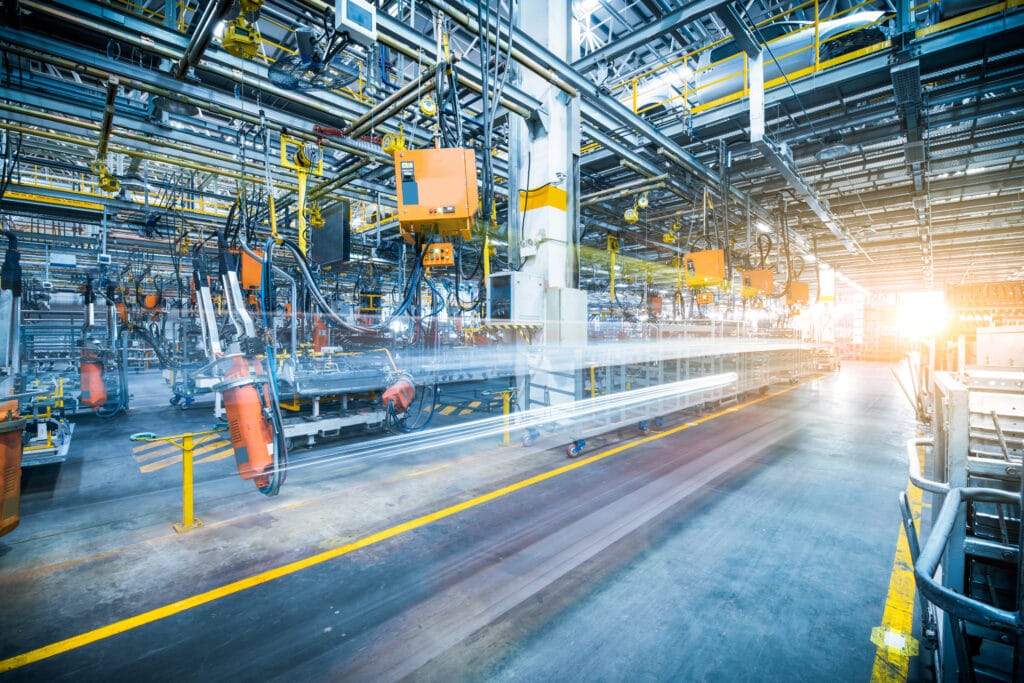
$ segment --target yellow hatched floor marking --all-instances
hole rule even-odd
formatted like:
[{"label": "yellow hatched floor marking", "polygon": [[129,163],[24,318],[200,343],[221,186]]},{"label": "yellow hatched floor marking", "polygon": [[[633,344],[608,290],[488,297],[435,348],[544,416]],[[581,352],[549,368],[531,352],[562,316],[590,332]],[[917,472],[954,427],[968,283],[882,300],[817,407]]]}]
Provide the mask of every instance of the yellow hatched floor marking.
[{"label": "yellow hatched floor marking", "polygon": [[457,410],[457,406],[448,405],[440,411],[440,414],[445,416],[449,415]]},{"label": "yellow hatched floor marking", "polygon": [[646,444],[704,423],[739,409],[765,401],[793,390],[799,385],[793,385],[751,400],[728,410],[723,410],[661,432],[638,438],[604,451],[465,501],[369,535],[347,544],[283,565],[256,574],[154,609],[0,661],[0,672],[17,669],[140,627],[208,603],[343,556],[468,510],[539,483],[613,456],[639,445]]},{"label": "yellow hatched floor marking", "polygon": [[[903,683],[907,680],[910,658],[917,655],[919,650],[919,643],[912,635],[916,589],[911,555],[905,529],[901,523],[884,612],[881,626],[872,629],[871,641],[877,647],[871,678],[871,683]],[[922,491],[908,481],[907,491],[908,499],[914,519],[919,521],[922,507]],[[923,460],[923,448],[919,448],[918,457]]]},{"label": "yellow hatched floor marking", "polygon": [[147,442],[137,446],[133,447],[132,451],[138,459],[138,454],[154,449],[159,448],[164,451],[170,445],[162,441],[153,441],[151,442]]},{"label": "yellow hatched floor marking", "polygon": [[[136,460],[140,462],[158,457],[169,455],[180,451],[179,447],[173,444],[163,441],[156,441],[147,443],[133,448],[133,453]],[[213,439],[219,439],[219,435],[211,434],[195,438],[194,446],[199,446]]]},{"label": "yellow hatched floor marking", "polygon": [[229,441],[223,449],[205,457],[194,461],[196,464],[217,461],[234,455],[234,449]]},{"label": "yellow hatched floor marking", "polygon": [[[193,458],[214,451],[218,451],[207,458],[194,459],[194,463],[208,462],[224,458],[233,453],[231,442],[218,438],[215,442],[206,444],[193,450]],[[161,452],[160,455],[169,455],[163,459],[140,465],[140,472],[147,473],[158,470],[182,462],[182,452],[180,448],[172,445],[173,451]],[[228,449],[225,454],[222,449]],[[210,437],[216,438],[215,434]]]},{"label": "yellow hatched floor marking", "polygon": [[481,401],[473,401],[468,404],[468,407],[459,412],[459,415],[466,415],[470,414],[477,408],[481,405]]}]

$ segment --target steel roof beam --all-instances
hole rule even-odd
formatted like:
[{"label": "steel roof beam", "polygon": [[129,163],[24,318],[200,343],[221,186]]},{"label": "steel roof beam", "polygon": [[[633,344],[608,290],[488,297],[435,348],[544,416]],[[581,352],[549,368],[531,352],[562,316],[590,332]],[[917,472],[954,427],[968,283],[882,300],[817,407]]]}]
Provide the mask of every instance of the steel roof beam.
[{"label": "steel roof beam", "polygon": [[632,51],[660,37],[666,33],[711,13],[728,4],[728,0],[698,0],[646,25],[630,34],[603,47],[576,61],[572,65],[577,71],[584,72],[592,68],[602,61],[611,61],[617,57]]}]

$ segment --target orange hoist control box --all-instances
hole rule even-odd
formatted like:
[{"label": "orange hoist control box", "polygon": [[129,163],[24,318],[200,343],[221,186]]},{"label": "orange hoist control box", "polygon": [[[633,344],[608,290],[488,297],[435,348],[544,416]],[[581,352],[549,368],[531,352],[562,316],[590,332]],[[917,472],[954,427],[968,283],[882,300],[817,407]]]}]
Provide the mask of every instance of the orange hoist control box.
[{"label": "orange hoist control box", "polygon": [[702,305],[712,304],[714,300],[714,296],[712,292],[699,292],[696,296],[696,300],[697,304]]},{"label": "orange hoist control box", "polygon": [[689,253],[684,256],[684,275],[686,287],[703,287],[720,285],[725,279],[725,269],[724,252],[720,250],[708,250]]},{"label": "orange hoist control box", "polygon": [[447,267],[455,265],[453,246],[451,243],[443,242],[437,242],[424,245],[424,249],[422,259],[422,265],[427,268]]},{"label": "orange hoist control box", "polygon": [[790,286],[786,299],[788,305],[792,306],[797,305],[805,305],[809,303],[809,287],[807,283],[793,282]]},{"label": "orange hoist control box", "polygon": [[772,294],[774,287],[774,280],[772,271],[768,270],[751,270],[743,272],[742,279],[743,283],[742,292],[743,298],[751,298],[763,295],[768,295]]},{"label": "orange hoist control box", "polygon": [[437,234],[443,236],[458,235],[466,239],[471,239],[471,222],[479,206],[474,150],[457,148],[445,149],[426,148],[415,150],[397,150],[394,156],[396,177],[398,217],[401,235],[411,244],[415,233]]}]

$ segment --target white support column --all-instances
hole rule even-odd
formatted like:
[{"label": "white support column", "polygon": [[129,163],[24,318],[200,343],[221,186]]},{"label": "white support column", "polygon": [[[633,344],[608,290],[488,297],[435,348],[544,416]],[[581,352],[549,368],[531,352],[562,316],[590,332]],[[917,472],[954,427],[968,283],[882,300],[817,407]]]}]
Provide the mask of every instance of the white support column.
[{"label": "white support column", "polygon": [[[517,244],[522,264],[521,272],[543,281],[545,294],[543,298],[544,343],[553,346],[586,344],[586,293],[575,289],[578,228],[578,179],[580,127],[579,102],[530,71],[521,69],[519,86],[542,103],[542,109],[528,121],[519,120],[513,131],[510,165],[514,166],[518,192],[517,211],[510,211],[510,244]],[[522,0],[518,12],[517,24],[521,31],[533,38],[567,63],[572,63],[578,55],[571,39],[572,5],[571,0]],[[562,403],[577,398],[577,366],[560,355],[558,363],[545,356],[533,357],[528,368],[529,381],[520,376],[520,407]]]},{"label": "white support column", "polygon": [[[521,231],[519,242],[520,256],[525,259],[522,272],[542,277],[546,288],[573,286],[577,216],[576,181],[574,174],[574,156],[579,155],[579,103],[532,72],[522,69],[520,88],[543,103],[542,111],[530,122],[519,121],[516,132],[515,161],[518,170],[520,222],[510,228]],[[540,42],[570,64],[573,58],[570,39],[571,23],[571,3],[567,0],[525,0],[520,4],[518,22],[520,29]]]}]

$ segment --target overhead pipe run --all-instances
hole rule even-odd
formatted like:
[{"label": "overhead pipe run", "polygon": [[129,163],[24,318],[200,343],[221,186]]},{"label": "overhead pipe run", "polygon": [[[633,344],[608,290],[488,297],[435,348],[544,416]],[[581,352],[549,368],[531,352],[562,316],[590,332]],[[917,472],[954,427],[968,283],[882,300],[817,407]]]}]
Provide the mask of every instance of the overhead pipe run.
[{"label": "overhead pipe run", "polygon": [[359,137],[368,131],[375,125],[387,120],[425,94],[431,92],[434,87],[434,75],[438,66],[434,64],[412,81],[407,84],[354,120],[343,130],[343,134],[350,137]]},{"label": "overhead pipe run", "polygon": [[[172,60],[177,59],[180,54],[178,49],[157,43],[148,37],[112,27],[52,5],[34,0],[21,0],[22,7],[52,16],[88,31],[114,39]],[[245,69],[227,66],[206,59],[203,68],[232,82],[256,88],[265,93],[315,110],[332,118],[340,116],[337,107],[330,99],[321,98],[315,99],[277,87],[270,83],[265,74],[254,73],[248,69],[257,69],[257,65],[247,64]],[[248,122],[259,124],[259,117],[238,109],[232,109],[205,99],[184,97],[171,89],[152,85],[162,74],[153,71],[148,81],[131,80],[131,86]],[[71,60],[63,59],[40,51],[18,46],[11,50],[20,53],[31,53],[32,57],[47,63],[58,64],[73,71],[90,74],[98,78],[105,78],[111,73]],[[298,133],[301,129],[299,125],[289,126],[275,123],[274,128],[276,132],[286,127],[298,137],[312,139],[309,133]],[[339,144],[344,150],[357,154],[378,156],[374,152],[349,144]],[[8,31],[0,26],[0,31],[6,40],[14,42],[19,40],[17,33]],[[379,155],[382,159],[386,156],[380,151]]]},{"label": "overhead pipe run", "polygon": [[116,77],[112,76],[108,78],[103,116],[99,132],[99,137],[96,156],[97,160],[102,160],[106,157],[109,138],[112,131],[116,97],[119,82]]},{"label": "overhead pipe run", "polygon": [[587,206],[599,202],[616,199],[630,195],[663,188],[668,177],[666,173],[652,178],[646,178],[624,184],[612,189],[598,191],[584,195],[580,199],[581,206]]},{"label": "overhead pipe run", "polygon": [[184,53],[176,63],[172,70],[173,77],[178,80],[184,80],[190,70],[200,59],[214,37],[214,29],[218,21],[222,19],[232,7],[234,0],[209,0],[200,18]]}]

